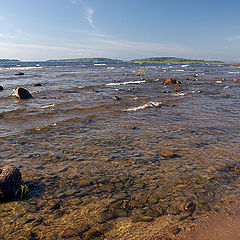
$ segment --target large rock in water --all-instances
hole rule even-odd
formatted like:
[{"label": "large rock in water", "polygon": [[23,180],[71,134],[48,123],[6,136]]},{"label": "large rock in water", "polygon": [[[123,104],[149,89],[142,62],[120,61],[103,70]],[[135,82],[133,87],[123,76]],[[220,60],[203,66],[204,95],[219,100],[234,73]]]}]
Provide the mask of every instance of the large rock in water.
[{"label": "large rock in water", "polygon": [[15,167],[9,166],[5,166],[7,167],[0,168],[0,202],[6,201],[15,198],[16,193],[21,186],[22,182],[22,178],[21,174],[17,168]]},{"label": "large rock in water", "polygon": [[2,86],[0,84],[0,91],[4,90]]},{"label": "large rock in water", "polygon": [[23,88],[19,87],[16,89],[16,96],[20,99],[27,99],[32,98],[32,97],[31,93],[27,90]]}]

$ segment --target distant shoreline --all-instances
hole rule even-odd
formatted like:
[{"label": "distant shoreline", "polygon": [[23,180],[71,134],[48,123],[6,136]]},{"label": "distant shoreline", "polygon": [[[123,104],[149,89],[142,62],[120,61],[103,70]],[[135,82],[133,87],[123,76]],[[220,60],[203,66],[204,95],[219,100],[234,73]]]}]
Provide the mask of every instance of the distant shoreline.
[{"label": "distant shoreline", "polygon": [[[108,58],[102,58],[98,57],[100,58],[86,58],[66,59],[52,59],[40,62],[81,62],[98,63],[102,63],[113,62],[118,63],[125,62],[143,64],[223,64],[230,65],[228,64],[236,65],[240,65],[240,63],[234,63],[219,61],[210,61],[194,59],[190,59],[175,57],[155,57],[139,59],[125,60],[114,59]],[[21,60],[13,59],[0,59],[0,63],[12,63],[17,62],[15,63],[26,62]],[[39,62],[37,61],[32,61],[33,62]],[[28,62],[32,62],[30,61],[28,61]]]}]

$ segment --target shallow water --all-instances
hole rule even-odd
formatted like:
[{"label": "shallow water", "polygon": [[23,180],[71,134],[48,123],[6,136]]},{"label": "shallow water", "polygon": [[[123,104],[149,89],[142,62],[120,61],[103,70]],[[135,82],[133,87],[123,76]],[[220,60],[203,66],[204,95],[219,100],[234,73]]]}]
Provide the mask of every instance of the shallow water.
[{"label": "shallow water", "polygon": [[[239,110],[240,75],[238,66],[206,65],[141,65],[145,72],[145,76],[136,76],[140,65],[127,63],[102,65],[61,63],[57,66],[52,63],[39,63],[40,67],[34,67],[35,63],[22,63],[24,66],[0,67],[0,84],[6,89],[0,93],[1,104],[0,109],[0,166],[13,165],[19,168],[26,183],[30,188],[29,196],[25,199],[0,204],[0,239],[160,239],[164,237],[175,238],[179,232],[192,226],[204,216],[220,209],[237,200],[240,194],[239,181],[240,131]],[[17,86],[26,87],[35,98],[22,102],[10,95]],[[176,93],[173,86],[166,86],[161,83],[170,77],[181,81],[180,90]],[[19,71],[24,71],[25,76],[14,76]],[[169,151],[175,153],[173,157],[165,156]],[[33,85],[41,82],[40,88]]]}]

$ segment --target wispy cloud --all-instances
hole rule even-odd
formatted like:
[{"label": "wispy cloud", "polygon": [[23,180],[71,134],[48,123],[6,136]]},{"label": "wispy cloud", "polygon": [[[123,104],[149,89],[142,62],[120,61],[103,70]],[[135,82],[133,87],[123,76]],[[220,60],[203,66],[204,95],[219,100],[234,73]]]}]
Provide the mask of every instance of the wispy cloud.
[{"label": "wispy cloud", "polygon": [[84,0],[70,0],[71,3],[75,5],[78,3],[80,3]]},{"label": "wispy cloud", "polygon": [[94,12],[93,9],[89,8],[88,8],[86,9],[85,10],[86,18],[93,29],[95,30],[96,28],[93,21],[93,16]]},{"label": "wispy cloud", "polygon": [[240,35],[236,35],[238,36],[235,36],[227,38],[227,40],[240,40]]},{"label": "wispy cloud", "polygon": [[14,39],[17,38],[13,35],[5,34],[0,33],[0,38]]}]

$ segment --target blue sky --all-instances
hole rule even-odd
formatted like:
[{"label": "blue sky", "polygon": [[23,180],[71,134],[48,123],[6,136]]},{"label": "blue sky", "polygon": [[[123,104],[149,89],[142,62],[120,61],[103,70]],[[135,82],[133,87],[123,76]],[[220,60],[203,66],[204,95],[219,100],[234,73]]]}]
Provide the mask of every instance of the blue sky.
[{"label": "blue sky", "polygon": [[131,59],[156,56],[171,56],[211,60],[235,61],[240,62],[240,0],[136,0],[17,0],[0,0],[0,58],[15,58],[23,60],[39,60],[88,57],[107,57],[121,59]]}]

